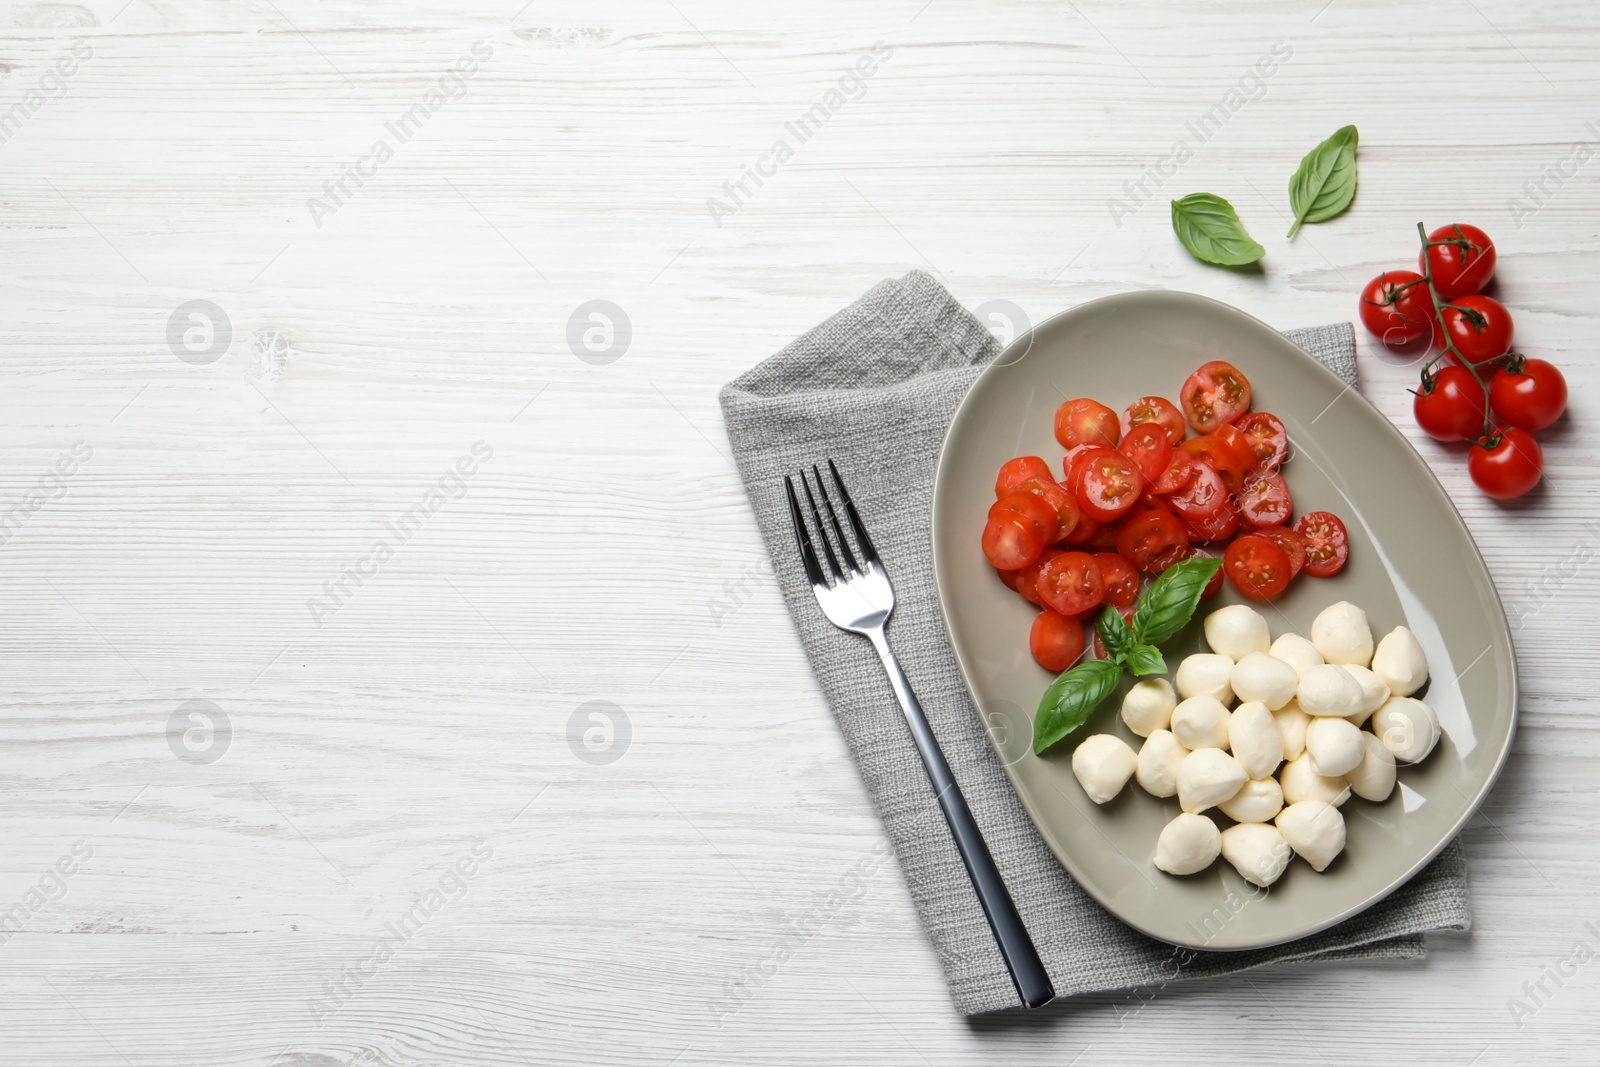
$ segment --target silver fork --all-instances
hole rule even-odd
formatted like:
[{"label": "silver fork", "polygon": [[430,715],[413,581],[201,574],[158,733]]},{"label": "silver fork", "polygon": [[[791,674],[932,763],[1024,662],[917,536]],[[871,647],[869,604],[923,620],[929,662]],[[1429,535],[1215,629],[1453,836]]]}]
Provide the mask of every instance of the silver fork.
[{"label": "silver fork", "polygon": [[[784,477],[792,521],[804,568],[823,613],[837,627],[867,637],[876,649],[902,710],[956,844],[1023,1004],[1032,1009],[1054,1000],[1054,988],[913,691],[888,642],[885,628],[896,601],[889,578],[832,459],[827,462],[847,521],[855,537],[861,560],[853,552],[818,467],[813,464],[809,480],[803,470],[799,476],[828,566],[824,574],[791,476]],[[818,508],[817,493],[822,497],[823,509]]]}]

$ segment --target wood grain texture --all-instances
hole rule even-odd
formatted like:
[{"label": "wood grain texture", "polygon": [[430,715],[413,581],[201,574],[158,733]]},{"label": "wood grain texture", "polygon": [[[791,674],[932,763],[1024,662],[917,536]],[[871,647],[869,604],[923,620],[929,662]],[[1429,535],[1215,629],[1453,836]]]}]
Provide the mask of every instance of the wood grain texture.
[{"label": "wood grain texture", "polygon": [[[1587,161],[1532,201],[1523,187],[1597,135],[1597,12],[1581,2],[1267,4],[822,2],[761,9],[717,0],[518,4],[91,1],[11,4],[0,15],[0,115],[21,104],[0,146],[0,513],[21,506],[0,549],[6,626],[0,636],[0,913],[21,904],[25,929],[0,944],[0,1063],[160,1065],[1237,1062],[1267,1046],[1297,1063],[1589,1063],[1600,1028],[1597,964],[1565,965],[1580,941],[1600,953],[1595,790],[1596,499],[1599,162]],[[1476,928],[1432,941],[1426,963],[1315,966],[1074,1002],[1025,1019],[958,1020],[871,809],[792,634],[726,449],[715,399],[718,386],[887,275],[929,268],[970,306],[1010,299],[1034,321],[1087,299],[1142,286],[1202,291],[1285,328],[1348,318],[1365,279],[1414,258],[1416,219],[1479,222],[1500,240],[1499,296],[1515,311],[1519,346],[1562,364],[1573,386],[1570,418],[1547,437],[1548,486],[1511,508],[1474,494],[1457,451],[1421,439],[1408,417],[1410,366],[1361,340],[1362,392],[1419,444],[1462,510],[1515,617],[1524,700],[1514,756],[1468,840]],[[1285,181],[1305,149],[1351,121],[1362,129],[1361,188],[1351,212],[1287,242]],[[1202,268],[1171,238],[1165,201],[1198,189],[1226,194],[1270,253],[1259,276]],[[177,359],[166,338],[173,309],[200,298],[224,309],[233,343],[208,366]],[[616,362],[592,366],[567,346],[568,317],[595,298],[625,309],[632,340]],[[232,739],[215,762],[180,760],[168,740],[174,711],[200,699],[226,713]],[[574,712],[597,699],[621,709],[632,735],[615,763],[584,762],[568,740]],[[879,42],[890,53],[804,143],[788,130]],[[376,566],[373,547],[444,479],[444,501]],[[1242,84],[1250,97],[1201,143],[1187,129]],[[757,162],[773,173],[726,212],[707,207]],[[442,103],[403,143],[386,131],[434,89]],[[357,565],[373,571],[321,614],[313,600]],[[1245,74],[1279,42],[1293,54],[1257,87]],[[491,53],[459,86],[443,77],[478,42]],[[446,478],[477,441],[494,453],[458,484]],[[1543,979],[1537,1013],[1517,1019],[1507,1002]],[[68,877],[49,874],[78,841],[93,854]],[[1194,155],[1174,172],[1159,160],[1187,137]],[[75,447],[90,452],[59,484],[49,475]]]}]

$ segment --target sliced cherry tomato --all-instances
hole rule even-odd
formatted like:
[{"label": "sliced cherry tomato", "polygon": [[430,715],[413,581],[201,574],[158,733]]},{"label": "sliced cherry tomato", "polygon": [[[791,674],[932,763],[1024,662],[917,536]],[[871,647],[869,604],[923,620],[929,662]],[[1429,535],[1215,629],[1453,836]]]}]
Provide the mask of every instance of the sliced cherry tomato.
[{"label": "sliced cherry tomato", "polygon": [[1143,479],[1138,465],[1128,457],[1110,448],[1101,448],[1089,453],[1082,462],[1082,467],[1078,476],[1077,495],[1085,513],[1103,522],[1114,519],[1129,510],[1137,501],[1143,489]]},{"label": "sliced cherry tomato", "polygon": [[1118,445],[1118,451],[1132,459],[1138,464],[1144,483],[1153,483],[1164,473],[1170,462],[1173,448],[1164,429],[1158,423],[1145,423],[1131,429]]},{"label": "sliced cherry tomato", "polygon": [[[1201,595],[1201,600],[1208,600],[1216,596],[1221,590],[1224,577],[1224,567],[1219,566],[1207,584]],[[1212,558],[1218,558],[1213,553],[1198,549],[1191,549],[1191,558],[1197,557]]]},{"label": "sliced cherry tomato", "polygon": [[1428,235],[1429,242],[1449,242],[1424,248],[1419,255],[1419,268],[1432,276],[1434,288],[1442,299],[1451,299],[1480,291],[1493,275],[1497,255],[1493,241],[1479,228],[1465,224],[1454,224],[1436,229]]},{"label": "sliced cherry tomato", "polygon": [[1219,428],[1215,435],[1226,443],[1245,465],[1247,471],[1251,469],[1256,465],[1257,461],[1253,444],[1235,424],[1228,424]]},{"label": "sliced cherry tomato", "polygon": [[1002,582],[1009,588],[1014,590],[1018,590],[1018,579],[1023,570],[1001,570],[997,569],[996,572]]},{"label": "sliced cherry tomato", "polygon": [[[1073,530],[1064,541],[1069,544],[1084,544],[1098,536],[1103,527],[1100,521],[1093,518],[1080,510],[1080,517]],[[1066,483],[1062,483],[1064,489]]]},{"label": "sliced cherry tomato", "polygon": [[1031,603],[1042,606],[1043,602],[1038,592],[1038,580],[1044,566],[1050,559],[1062,554],[1062,549],[1046,548],[1035,562],[1017,571],[1016,591]]},{"label": "sliced cherry tomato", "polygon": [[1381,274],[1366,285],[1361,294],[1358,312],[1363,325],[1384,344],[1392,349],[1404,350],[1417,344],[1429,335],[1433,316],[1433,303],[1427,287],[1416,272],[1404,270],[1391,270]]},{"label": "sliced cherry tomato", "polygon": [[1083,625],[1080,620],[1064,616],[1046,609],[1036,617],[1031,627],[1029,641],[1030,650],[1036,661],[1047,670],[1058,672],[1068,669],[1082,654],[1085,644]]},{"label": "sliced cherry tomato", "polygon": [[1469,474],[1481,490],[1492,498],[1505,500],[1518,498],[1533,489],[1542,475],[1542,451],[1536,440],[1525,430],[1512,427],[1495,430],[1498,440],[1491,444],[1478,442],[1471,448],[1469,458]]},{"label": "sliced cherry tomato", "polygon": [[1007,511],[1019,513],[1029,518],[1037,527],[1042,543],[1046,545],[1054,543],[1057,538],[1059,529],[1059,516],[1054,509],[1039,496],[1024,491],[1014,491],[1003,497],[990,508],[988,516],[992,519],[998,512]]},{"label": "sliced cherry tomato", "polygon": [[1083,468],[1084,461],[1093,450],[1104,446],[1082,444],[1072,447],[1067,453],[1063,460],[1063,467],[1064,477],[1062,481],[1063,486],[1075,494],[1077,490],[1078,478]]},{"label": "sliced cherry tomato", "polygon": [[1217,434],[1208,434],[1184,441],[1180,448],[1196,459],[1208,462],[1222,478],[1223,483],[1229,492],[1237,492],[1243,481],[1245,473],[1254,466],[1254,456],[1247,446],[1236,447]]},{"label": "sliced cherry tomato", "polygon": [[[1099,659],[1105,659],[1109,657],[1096,625],[1094,629],[1093,647],[1095,657]],[[1134,607],[1120,607],[1116,608],[1126,623],[1131,626],[1134,613]]]},{"label": "sliced cherry tomato", "polygon": [[1098,563],[1093,556],[1083,552],[1071,551],[1052,558],[1041,570],[1036,588],[1044,606],[1063,615],[1079,616],[1102,603],[1105,589]]},{"label": "sliced cherry tomato", "polygon": [[1180,489],[1190,481],[1194,474],[1194,463],[1191,455],[1180,448],[1174,450],[1167,469],[1161,475],[1150,487],[1150,492],[1161,495],[1170,494]]},{"label": "sliced cherry tomato", "polygon": [[1220,541],[1232,535],[1240,526],[1240,515],[1232,504],[1225,500],[1223,508],[1211,515],[1198,518],[1184,520],[1185,525],[1191,539],[1201,541]]},{"label": "sliced cherry tomato", "polygon": [[1136,602],[1139,591],[1140,575],[1129,559],[1115,551],[1096,554],[1105,588],[1105,602],[1121,608],[1130,607]]},{"label": "sliced cherry tomato", "polygon": [[1110,522],[1102,523],[1097,531],[1083,545],[1087,548],[1092,548],[1107,551],[1115,551],[1121,519]]},{"label": "sliced cherry tomato", "polygon": [[1291,579],[1299,573],[1306,563],[1308,543],[1306,538],[1292,529],[1285,526],[1267,526],[1254,531],[1255,535],[1263,537],[1271,541],[1284,551],[1289,561]]},{"label": "sliced cherry tomato", "polygon": [[1057,535],[1051,539],[1051,543],[1057,543],[1069,536],[1079,521],[1081,511],[1076,498],[1059,484],[1048,477],[1027,480],[1018,486],[1018,490],[1038,496],[1057,512],[1058,520]]},{"label": "sliced cherry tomato", "polygon": [[1023,482],[1035,478],[1047,479],[1051,477],[1050,467],[1043,458],[1035,456],[1024,456],[1009,460],[1001,466],[995,485],[995,494],[998,498],[1015,489]]},{"label": "sliced cherry tomato", "polygon": [[982,548],[985,556],[994,567],[1003,570],[1015,570],[1026,566],[1036,560],[1045,546],[1037,525],[1033,519],[1013,511],[1003,509],[991,514],[982,536]]},{"label": "sliced cherry tomato", "polygon": [[1189,424],[1202,434],[1208,434],[1246,413],[1250,409],[1251,393],[1250,383],[1243,373],[1225,361],[1214,360],[1204,364],[1185,381],[1179,394],[1183,412]]},{"label": "sliced cherry tomato", "polygon": [[1178,490],[1167,495],[1168,502],[1176,513],[1186,519],[1203,519],[1214,516],[1228,505],[1228,492],[1221,477],[1209,462],[1197,461],[1194,465],[1194,473],[1190,481]]},{"label": "sliced cherry tomato", "polygon": [[1255,465],[1258,469],[1277,470],[1287,457],[1288,439],[1285,426],[1275,415],[1265,412],[1251,412],[1241,417],[1234,425],[1243,436],[1255,458]]},{"label": "sliced cherry tomato", "polygon": [[1292,528],[1307,541],[1305,572],[1314,577],[1323,578],[1334,576],[1344,567],[1349,555],[1348,533],[1344,524],[1336,515],[1325,511],[1314,511],[1302,515]]},{"label": "sliced cherry tomato", "polygon": [[1129,516],[1122,521],[1117,540],[1117,551],[1140,571],[1149,574],[1157,573],[1164,568],[1156,565],[1155,560],[1173,550],[1188,551],[1188,539],[1183,523],[1174,515],[1162,510],[1148,509]]},{"label": "sliced cherry tomato", "polygon": [[1434,345],[1444,350],[1447,338],[1458,358],[1476,367],[1506,354],[1510,349],[1514,331],[1512,317],[1504,305],[1490,297],[1479,294],[1470,294],[1452,300],[1434,321]]},{"label": "sliced cherry tomato", "polygon": [[1514,360],[1512,366],[1497,372],[1490,382],[1490,400],[1496,415],[1502,423],[1531,431],[1544,429],[1560,417],[1567,405],[1568,391],[1564,377],[1554,365],[1542,359]]},{"label": "sliced cherry tomato", "polygon": [[1111,409],[1091,399],[1077,398],[1066,401],[1059,407],[1055,416],[1054,429],[1057,440],[1065,448],[1070,449],[1079,444],[1088,444],[1116,448],[1120,435],[1120,424],[1117,414]]},{"label": "sliced cherry tomato", "polygon": [[1272,541],[1258,535],[1250,534],[1241,537],[1232,542],[1224,552],[1224,568],[1233,584],[1246,596],[1257,599],[1265,599],[1278,595],[1288,584],[1291,567],[1286,553]]},{"label": "sliced cherry tomato", "polygon": [[1134,427],[1147,423],[1155,423],[1164,429],[1170,445],[1176,447],[1183,439],[1186,433],[1184,417],[1178,407],[1162,396],[1145,396],[1135,401],[1126,408],[1121,417],[1120,424],[1124,438]]},{"label": "sliced cherry tomato", "polygon": [[1418,425],[1437,440],[1451,442],[1474,438],[1481,435],[1485,421],[1484,394],[1469,370],[1457,365],[1447,364],[1432,372],[1414,396],[1413,412]]},{"label": "sliced cherry tomato", "polygon": [[1292,511],[1292,496],[1287,482],[1280,474],[1273,472],[1257,472],[1247,477],[1237,496],[1237,504],[1242,521],[1253,527],[1281,526],[1289,522]]}]

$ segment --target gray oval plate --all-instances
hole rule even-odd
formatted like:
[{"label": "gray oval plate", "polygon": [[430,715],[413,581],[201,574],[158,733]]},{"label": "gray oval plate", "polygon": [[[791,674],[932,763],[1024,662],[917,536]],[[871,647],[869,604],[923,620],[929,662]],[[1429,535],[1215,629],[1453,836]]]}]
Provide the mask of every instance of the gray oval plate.
[{"label": "gray oval plate", "polygon": [[[1516,715],[1515,663],[1506,617],[1484,563],[1452,503],[1417,452],[1379,412],[1326,368],[1264,323],[1232,307],[1189,293],[1149,291],[1097,300],[1051,318],[1017,340],[975,382],[954,416],[939,459],[933,497],[932,544],[938,594],[951,642],[975,704],[993,727],[990,732],[1015,788],[1043,838],[1079,884],[1129,925],[1169,943],[1212,951],[1272,946],[1322,930],[1369,907],[1406,882],[1454,837],[1484,798],[1509,750]],[[1344,598],[1367,610],[1376,637],[1403,623],[1416,632],[1433,672],[1425,698],[1439,715],[1446,736],[1426,762],[1400,771],[1400,787],[1382,804],[1353,798],[1343,807],[1349,833],[1346,851],[1321,875],[1298,859],[1268,892],[1249,886],[1222,860],[1194,877],[1170,877],[1152,866],[1158,832],[1178,811],[1175,799],[1154,799],[1133,784],[1104,807],[1089,802],[1070,770],[1071,739],[1039,758],[1025,741],[1038,700],[1052,676],[1030,658],[1026,640],[1035,609],[1000,583],[978,548],[997,468],[1009,457],[1038,453],[1058,468],[1063,451],[1053,437],[1053,414],[1063,399],[1088,395],[1119,409],[1143,394],[1174,397],[1188,373],[1212,358],[1234,362],[1253,383],[1254,405],[1283,419],[1292,442],[1287,470],[1297,514],[1326,508],[1340,515],[1351,533],[1350,564],[1332,580],[1301,577],[1265,611],[1273,633],[1306,632],[1324,606]],[[1169,665],[1203,647],[1200,620],[1207,611],[1243,599],[1228,584],[1165,649]],[[1082,733],[1113,732],[1137,748],[1141,742],[1119,719],[1120,692],[1101,707]]]}]

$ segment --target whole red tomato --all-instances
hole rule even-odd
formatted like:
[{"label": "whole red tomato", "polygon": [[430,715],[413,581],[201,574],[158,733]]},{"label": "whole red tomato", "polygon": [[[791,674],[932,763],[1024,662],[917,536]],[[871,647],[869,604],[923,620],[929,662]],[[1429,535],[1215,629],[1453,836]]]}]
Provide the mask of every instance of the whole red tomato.
[{"label": "whole red tomato", "polygon": [[1498,418],[1505,424],[1531,431],[1542,430],[1557,420],[1565,409],[1568,393],[1563,375],[1553,364],[1541,359],[1515,360],[1512,365],[1497,372],[1489,383],[1490,402]]},{"label": "whole red tomato", "polygon": [[1496,252],[1493,242],[1480,228],[1466,224],[1453,224],[1436,229],[1428,235],[1429,244],[1419,256],[1419,266],[1423,272],[1431,274],[1434,287],[1440,297],[1446,300],[1479,292],[1492,276],[1495,268]]},{"label": "whole red tomato", "polygon": [[1429,335],[1433,316],[1432,300],[1420,274],[1406,270],[1391,270],[1381,274],[1369,282],[1362,291],[1359,303],[1359,313],[1363,325],[1387,347],[1404,348],[1418,342]]},{"label": "whole red tomato", "polygon": [[1518,498],[1530,491],[1541,479],[1543,462],[1542,451],[1536,440],[1525,430],[1515,427],[1496,430],[1496,435],[1474,444],[1469,457],[1469,474],[1482,491],[1493,498],[1506,500]]},{"label": "whole red tomato", "polygon": [[1513,323],[1509,311],[1495,299],[1479,294],[1472,294],[1453,299],[1450,306],[1443,309],[1433,325],[1434,345],[1443,350],[1447,336],[1460,358],[1476,366],[1509,352],[1513,335]]},{"label": "whole red tomato", "polygon": [[1484,394],[1477,382],[1466,368],[1454,365],[1445,365],[1430,375],[1415,394],[1413,408],[1416,421],[1424,431],[1437,440],[1449,442],[1475,438],[1482,433],[1485,422]]}]

